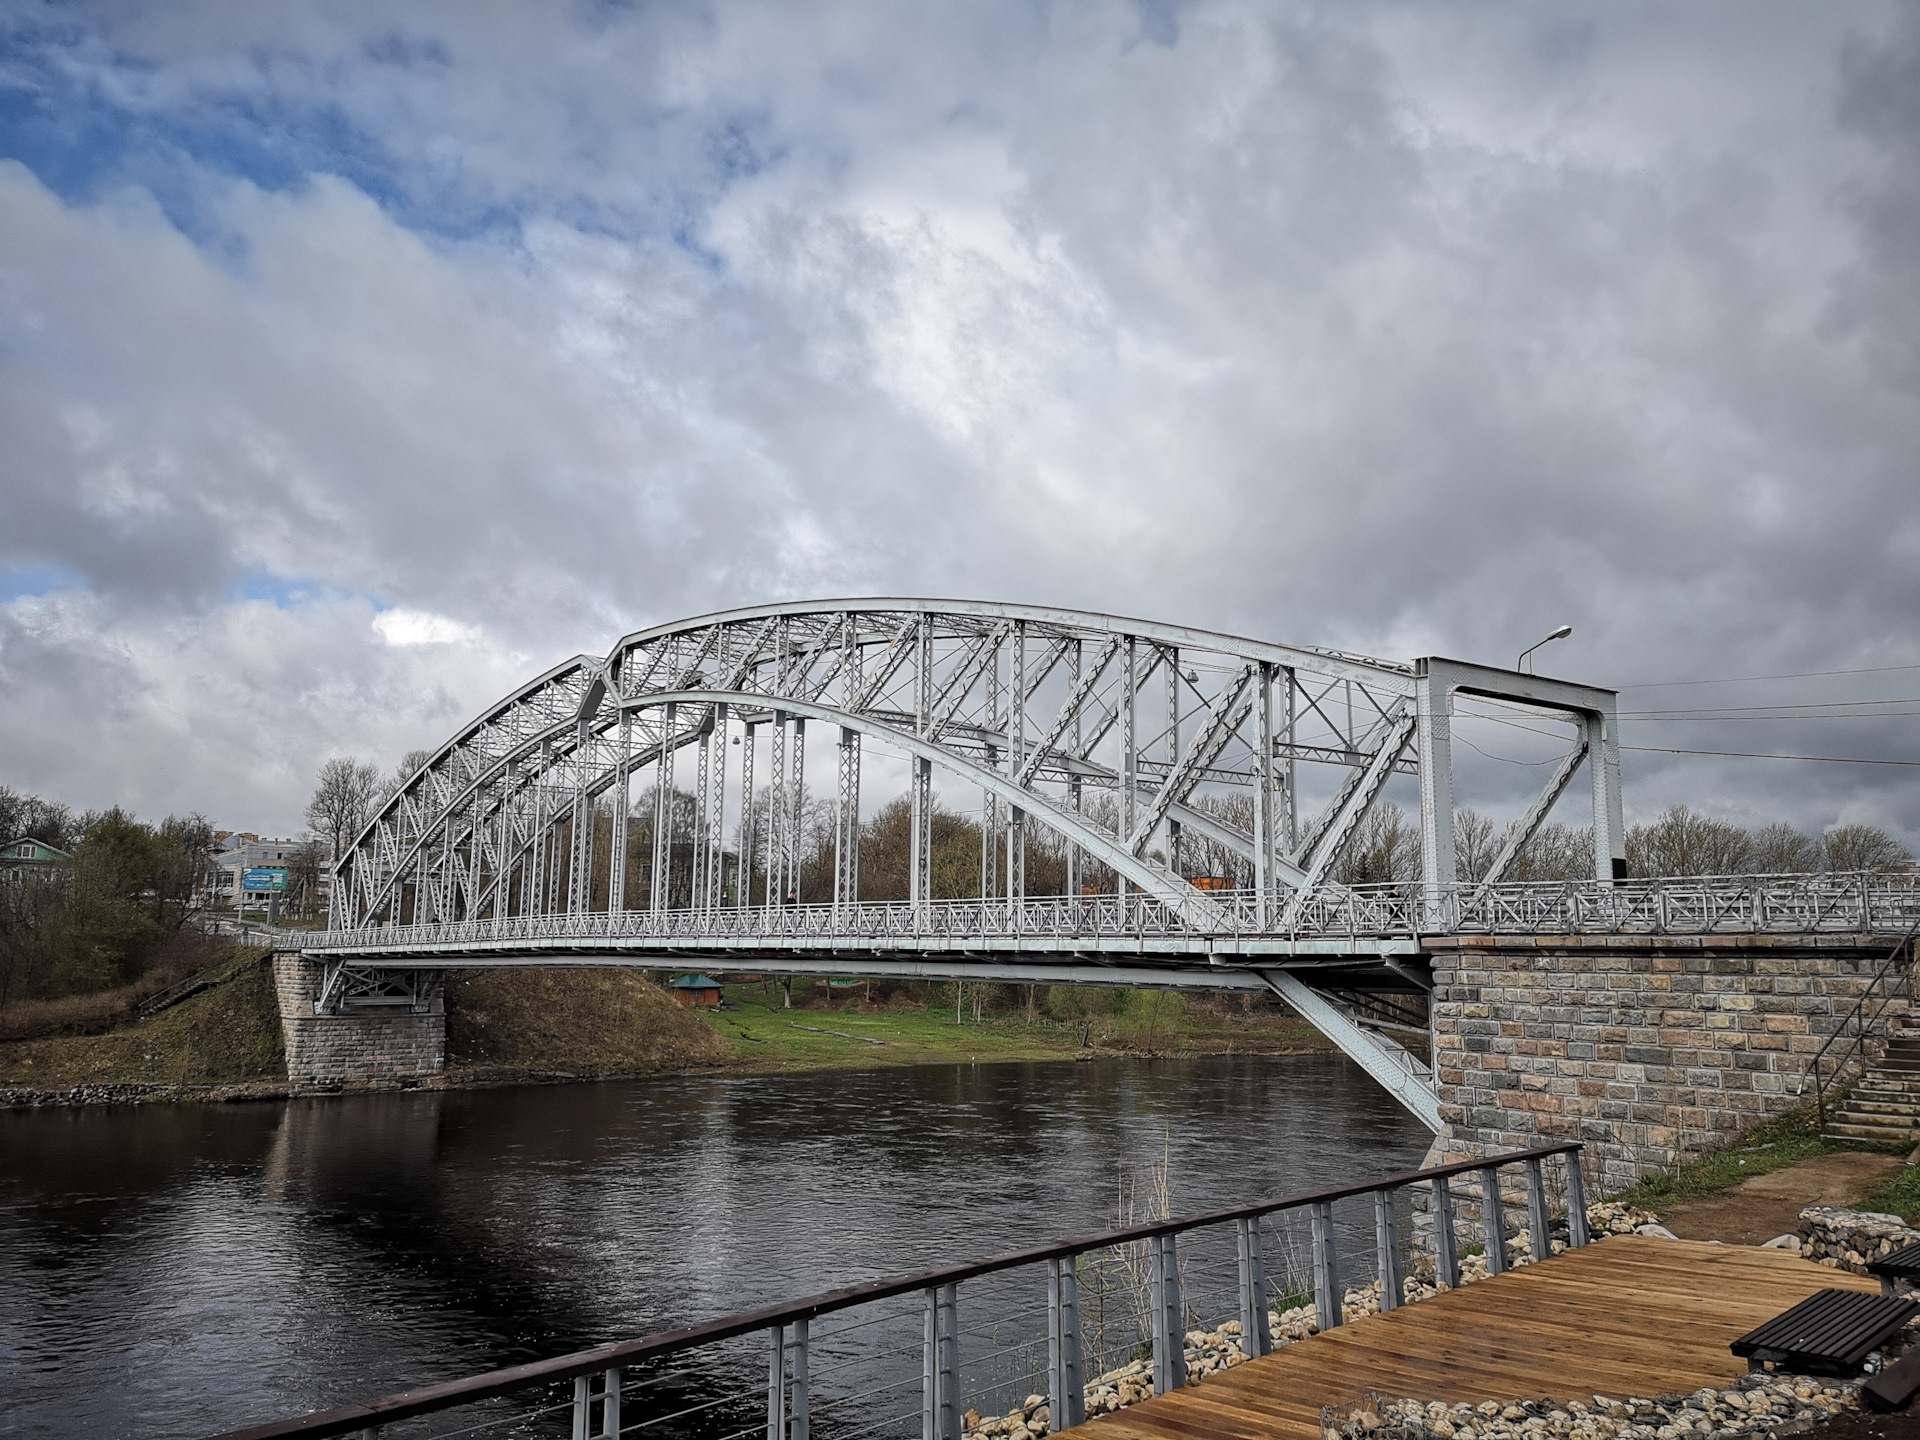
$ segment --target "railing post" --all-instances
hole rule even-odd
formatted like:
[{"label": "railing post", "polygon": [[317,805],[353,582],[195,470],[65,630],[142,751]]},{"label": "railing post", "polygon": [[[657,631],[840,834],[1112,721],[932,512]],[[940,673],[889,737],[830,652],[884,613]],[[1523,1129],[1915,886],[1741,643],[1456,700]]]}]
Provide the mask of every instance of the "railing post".
[{"label": "railing post", "polygon": [[784,1327],[777,1325],[769,1329],[769,1357],[766,1434],[768,1440],[783,1440],[785,1420],[785,1361]]},{"label": "railing post", "polygon": [[1338,1268],[1331,1201],[1320,1201],[1310,1205],[1313,1281],[1317,1327],[1322,1333],[1342,1323],[1342,1298],[1338,1283]]},{"label": "railing post", "polygon": [[1184,1356],[1184,1308],[1177,1257],[1177,1236],[1168,1233],[1158,1239],[1162,1254],[1162,1293],[1166,1309],[1165,1328],[1170,1341],[1166,1354],[1166,1391],[1185,1386],[1187,1377]]},{"label": "railing post", "polygon": [[575,1378],[572,1424],[572,1440],[590,1440],[590,1417],[591,1387],[590,1376],[582,1375]]},{"label": "railing post", "polygon": [[1453,1204],[1449,1179],[1445,1176],[1438,1176],[1431,1182],[1434,1217],[1436,1282],[1452,1289],[1459,1286],[1459,1269]]},{"label": "railing post", "polygon": [[[790,1326],[789,1355],[790,1394],[788,1440],[809,1440],[810,1421],[809,1368],[809,1320],[799,1319]],[[618,1440],[617,1428],[611,1432],[613,1440]]]},{"label": "railing post", "polygon": [[1239,1264],[1241,1321],[1243,1329],[1242,1351],[1250,1358],[1268,1354],[1271,1348],[1271,1337],[1268,1322],[1260,1220],[1258,1216],[1237,1220],[1237,1247]]},{"label": "railing post", "polygon": [[1152,1355],[1152,1377],[1155,1394],[1164,1394],[1171,1388],[1167,1381],[1166,1355],[1169,1348],[1166,1321],[1167,1309],[1165,1301],[1165,1256],[1158,1236],[1147,1239],[1149,1266],[1149,1337]]},{"label": "railing post", "polygon": [[1050,1430],[1056,1432],[1085,1422],[1083,1363],[1077,1300],[1077,1256],[1051,1258],[1048,1262],[1049,1382]]},{"label": "railing post", "polygon": [[938,1400],[936,1440],[961,1440],[961,1413],[958,1402],[957,1367],[957,1283],[939,1287],[937,1310],[936,1384]]},{"label": "railing post", "polygon": [[930,1286],[924,1292],[923,1369],[922,1440],[939,1440],[938,1327],[938,1290]]},{"label": "railing post", "polygon": [[623,1372],[620,1367],[607,1369],[604,1375],[604,1391],[602,1411],[603,1435],[609,1440],[619,1440],[621,1425],[621,1387]]},{"label": "railing post", "polygon": [[1376,1254],[1380,1309],[1383,1313],[1398,1308],[1403,1298],[1398,1236],[1398,1219],[1392,1192],[1383,1189],[1374,1191]]},{"label": "railing post", "polygon": [[1584,1183],[1580,1165],[1582,1151],[1574,1150],[1564,1153],[1568,1210],[1569,1246],[1585,1246],[1590,1240],[1584,1194]]},{"label": "railing post", "polygon": [[1505,1272],[1508,1267],[1503,1205],[1501,1201],[1497,1166],[1487,1166],[1480,1169],[1482,1188],[1482,1205],[1486,1239],[1485,1253],[1488,1275],[1495,1275]]},{"label": "railing post", "polygon": [[1533,1260],[1537,1262],[1551,1257],[1551,1235],[1543,1163],[1539,1157],[1531,1157],[1526,1160],[1529,1218],[1529,1240]]}]

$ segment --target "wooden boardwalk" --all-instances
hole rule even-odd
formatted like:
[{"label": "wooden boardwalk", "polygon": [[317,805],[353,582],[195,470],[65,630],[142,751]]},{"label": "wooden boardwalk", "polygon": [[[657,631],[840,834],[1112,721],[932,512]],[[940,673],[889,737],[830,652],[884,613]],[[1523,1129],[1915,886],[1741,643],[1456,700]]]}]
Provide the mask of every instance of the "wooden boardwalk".
[{"label": "wooden boardwalk", "polygon": [[1189,1387],[1089,1421],[1075,1432],[1089,1440],[1319,1439],[1321,1407],[1349,1402],[1370,1390],[1388,1398],[1476,1402],[1488,1399],[1588,1399],[1594,1395],[1649,1397],[1729,1382],[1747,1368],[1727,1348],[1740,1335],[1825,1286],[1878,1291],[1873,1279],[1819,1267],[1789,1252],[1632,1236],[1612,1238],[1397,1310],[1342,1325]]}]

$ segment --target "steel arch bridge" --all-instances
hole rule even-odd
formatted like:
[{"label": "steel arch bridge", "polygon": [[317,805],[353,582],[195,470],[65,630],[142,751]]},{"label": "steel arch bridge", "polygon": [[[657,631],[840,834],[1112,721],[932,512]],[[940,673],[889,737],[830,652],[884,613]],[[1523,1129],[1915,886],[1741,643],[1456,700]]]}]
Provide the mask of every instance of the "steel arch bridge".
[{"label": "steel arch bridge", "polygon": [[[623,637],[605,657],[578,655],[520,687],[455,734],[388,800],[335,866],[329,929],[304,947],[325,969],[321,1009],[416,1003],[441,969],[489,965],[696,964],[717,970],[1277,991],[1437,1129],[1431,1076],[1390,1034],[1423,1014],[1422,935],[1478,930],[1631,928],[1675,924],[1675,895],[1615,884],[1624,868],[1613,691],[1433,657],[1398,662],[1087,612],[1008,604],[891,598],[757,606],[658,626]],[[1483,879],[1456,883],[1449,714],[1458,693],[1503,699],[1573,723],[1573,743]],[[1420,883],[1349,888],[1332,877],[1393,776],[1418,777]],[[1581,770],[1588,775],[1596,868],[1590,883],[1541,887],[1500,883],[1521,848]],[[906,792],[907,895],[885,902],[862,897],[863,778],[883,768]],[[978,893],[935,896],[934,777],[979,797]],[[1719,893],[1710,886],[1678,899],[1679,926],[1766,928],[1763,912],[1853,922],[1848,900]],[[810,775],[831,772],[831,880],[802,891]],[[1028,861],[1038,848],[1059,861],[1054,895],[1028,894]],[[1313,770],[1331,773],[1330,800],[1308,816],[1300,782]]]}]

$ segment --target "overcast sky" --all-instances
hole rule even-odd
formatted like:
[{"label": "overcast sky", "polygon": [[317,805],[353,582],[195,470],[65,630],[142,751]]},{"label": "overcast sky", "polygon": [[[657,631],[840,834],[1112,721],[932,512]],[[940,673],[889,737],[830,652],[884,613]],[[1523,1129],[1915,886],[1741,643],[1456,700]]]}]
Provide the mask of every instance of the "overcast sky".
[{"label": "overcast sky", "polygon": [[[1628,745],[1919,760],[1920,667],[1920,633],[1920,10],[1888,4],[1630,3],[748,5],[0,4],[0,782],[62,799],[288,833],[324,757],[428,747],[521,679],[645,624],[766,599],[898,592],[1065,603],[1401,658],[1434,652],[1502,664],[1562,621],[1542,670],[1614,686],[1869,668],[1875,673],[1625,691],[1626,712],[1887,699],[1907,704],[1633,720]],[[1628,752],[1623,770],[1630,818],[1682,801],[1746,822],[1876,820],[1920,840],[1920,770]],[[1487,760],[1468,800],[1511,811],[1540,770]],[[1488,754],[1538,760],[1535,737],[1487,729]]]}]

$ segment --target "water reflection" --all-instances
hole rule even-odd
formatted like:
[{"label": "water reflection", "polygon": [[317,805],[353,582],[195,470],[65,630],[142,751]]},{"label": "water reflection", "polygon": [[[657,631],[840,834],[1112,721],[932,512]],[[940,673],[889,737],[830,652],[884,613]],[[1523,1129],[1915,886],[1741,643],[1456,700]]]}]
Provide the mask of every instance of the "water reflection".
[{"label": "water reflection", "polygon": [[1109,1225],[1121,1167],[1169,1158],[1181,1211],[1413,1165],[1427,1146],[1425,1131],[1339,1057],[1233,1058],[1184,1062],[955,1066],[790,1077],[690,1078],[566,1087],[363,1097],[232,1107],[188,1106],[0,1113],[0,1381],[6,1434],[195,1435],[658,1329],[830,1287]]}]

